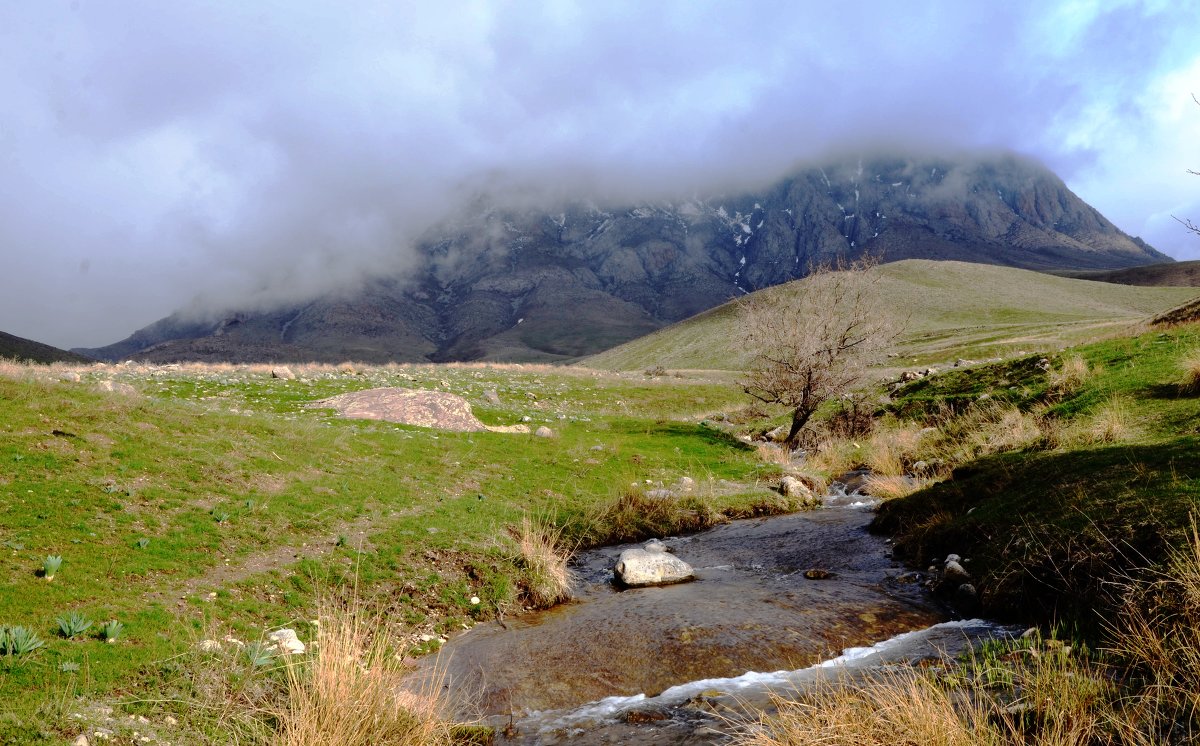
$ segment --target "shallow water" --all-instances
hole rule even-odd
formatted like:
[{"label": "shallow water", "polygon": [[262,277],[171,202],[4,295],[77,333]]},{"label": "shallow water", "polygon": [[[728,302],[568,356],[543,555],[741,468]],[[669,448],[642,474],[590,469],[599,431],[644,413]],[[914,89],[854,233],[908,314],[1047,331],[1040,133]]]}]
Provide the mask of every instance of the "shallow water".
[{"label": "shallow water", "polygon": [[[735,522],[694,536],[666,540],[669,549],[696,569],[696,581],[662,588],[619,590],[612,584],[612,567],[624,546],[584,552],[577,560],[577,601],[549,611],[477,627],[450,640],[441,654],[449,685],[459,700],[471,703],[462,715],[481,717],[501,726],[512,720],[528,744],[568,738],[577,743],[629,742],[628,728],[638,729],[638,743],[718,743],[720,736],[691,721],[705,718],[704,707],[681,718],[678,703],[652,699],[672,687],[708,679],[727,679],[755,671],[796,671],[833,658],[847,648],[866,646],[946,621],[947,615],[919,587],[895,581],[905,571],[890,560],[887,542],[865,532],[872,513],[851,505],[865,502],[854,495],[834,497],[826,509],[806,513]],[[633,727],[615,721],[629,715],[626,698],[642,696],[659,708],[675,708],[668,720]],[[804,576],[811,568],[829,572],[829,578],[814,580]]]}]

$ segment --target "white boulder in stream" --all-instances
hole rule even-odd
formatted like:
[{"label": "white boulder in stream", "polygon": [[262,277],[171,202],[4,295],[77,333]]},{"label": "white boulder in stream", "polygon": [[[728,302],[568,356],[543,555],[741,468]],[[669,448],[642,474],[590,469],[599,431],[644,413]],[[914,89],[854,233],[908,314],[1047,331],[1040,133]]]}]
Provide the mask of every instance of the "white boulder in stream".
[{"label": "white boulder in stream", "polygon": [[628,587],[658,586],[682,582],[692,579],[694,574],[691,566],[666,551],[666,546],[655,538],[641,547],[630,548],[622,552],[614,569],[616,577],[620,583]]}]

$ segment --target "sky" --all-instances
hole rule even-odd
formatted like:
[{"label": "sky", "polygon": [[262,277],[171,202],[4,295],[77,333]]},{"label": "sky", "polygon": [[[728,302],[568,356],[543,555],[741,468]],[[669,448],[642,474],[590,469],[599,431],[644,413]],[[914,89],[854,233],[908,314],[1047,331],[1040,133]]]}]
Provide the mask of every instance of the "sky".
[{"label": "sky", "polygon": [[871,149],[1006,149],[1038,159],[1122,229],[1178,259],[1200,259],[1200,237],[1187,233],[1172,216],[1200,219],[1200,139],[1200,3],[1057,0],[970,2],[630,1],[572,2],[341,1],[41,0],[0,4],[0,330],[63,347],[106,345],[178,309],[254,305],[352,286],[371,274],[404,272],[413,239],[490,184],[521,184],[534,199],[605,197],[641,200],[763,183],[828,154]]}]

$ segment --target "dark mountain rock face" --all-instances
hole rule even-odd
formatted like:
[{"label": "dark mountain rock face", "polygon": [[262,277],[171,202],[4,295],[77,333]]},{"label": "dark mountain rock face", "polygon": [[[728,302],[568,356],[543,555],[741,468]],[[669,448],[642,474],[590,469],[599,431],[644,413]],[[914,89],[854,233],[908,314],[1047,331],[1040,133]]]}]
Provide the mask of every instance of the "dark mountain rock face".
[{"label": "dark mountain rock face", "polygon": [[377,278],[353,298],[321,298],[273,312],[229,313],[215,320],[195,321],[176,313],[111,346],[79,352],[106,359],[272,361],[564,360],[605,349],[748,292],[802,277],[813,264],[872,254],[888,261],[910,258],[961,260],[1036,269],[1108,269],[1171,260],[1139,240],[1125,235],[1042,166],[1011,156],[962,160],[878,158],[807,169],[754,193],[621,207],[573,204],[553,210],[482,208],[461,221],[434,229],[417,248],[419,269],[403,278]]}]

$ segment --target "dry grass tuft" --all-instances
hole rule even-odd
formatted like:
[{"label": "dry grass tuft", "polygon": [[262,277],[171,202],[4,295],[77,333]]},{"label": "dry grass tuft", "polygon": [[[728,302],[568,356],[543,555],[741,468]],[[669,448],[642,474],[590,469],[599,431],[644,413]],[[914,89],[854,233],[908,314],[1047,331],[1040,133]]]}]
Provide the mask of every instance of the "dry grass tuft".
[{"label": "dry grass tuft", "polygon": [[916,460],[915,455],[920,447],[922,436],[920,429],[914,426],[902,427],[893,426],[876,429],[871,435],[866,445],[865,464],[874,474],[891,477],[901,476],[907,472],[908,466]]},{"label": "dry grass tuft", "polygon": [[1094,413],[1090,419],[1085,436],[1092,444],[1105,444],[1121,442],[1133,438],[1135,434],[1135,428],[1132,421],[1131,407],[1128,402],[1119,397],[1114,397]]},{"label": "dry grass tuft", "polygon": [[951,694],[924,677],[897,673],[857,685],[833,683],[798,701],[775,700],[779,712],[746,729],[733,742],[739,746],[790,746],[802,744],[821,744],[825,746],[895,746],[910,744],[937,744],[941,746],[973,746],[998,742],[996,730],[980,709],[972,707],[959,708]]},{"label": "dry grass tuft", "polygon": [[440,681],[432,681],[419,692],[404,688],[404,671],[380,636],[371,634],[384,625],[371,623],[356,605],[349,608],[326,608],[321,614],[315,654],[307,659],[292,659],[286,663],[287,699],[274,714],[279,726],[273,743],[277,746],[366,746],[374,744],[393,744],[397,746],[435,746],[453,743],[454,733]]},{"label": "dry grass tuft", "polygon": [[893,476],[873,474],[866,479],[864,491],[871,496],[885,500],[903,497],[918,491],[928,484],[926,481],[901,474]]},{"label": "dry grass tuft", "polygon": [[1148,582],[1131,582],[1126,589],[1121,625],[1114,636],[1117,642],[1115,650],[1145,682],[1124,713],[1123,728],[1130,743],[1160,743],[1173,731],[1182,728],[1194,736],[1200,735],[1200,533],[1194,519],[1189,540],[1174,556],[1165,570]]},{"label": "dry grass tuft", "polygon": [[1078,355],[1072,355],[1063,359],[1060,367],[1049,371],[1047,379],[1049,391],[1059,398],[1064,398],[1078,392],[1094,372],[1085,359]]},{"label": "dry grass tuft", "polygon": [[1183,391],[1192,394],[1200,394],[1200,349],[1196,349],[1184,356],[1180,362],[1184,375]]},{"label": "dry grass tuft", "polygon": [[726,517],[718,511],[701,495],[680,494],[667,490],[648,490],[634,482],[614,499],[592,511],[579,533],[580,543],[589,546],[600,546],[638,541],[650,538],[697,532],[727,521]]},{"label": "dry grass tuft", "polygon": [[519,528],[513,528],[509,530],[517,546],[516,563],[520,571],[520,581],[522,596],[527,605],[537,608],[547,608],[571,598],[572,573],[567,565],[572,551],[566,547],[562,529],[548,520],[535,520],[525,515]]}]

